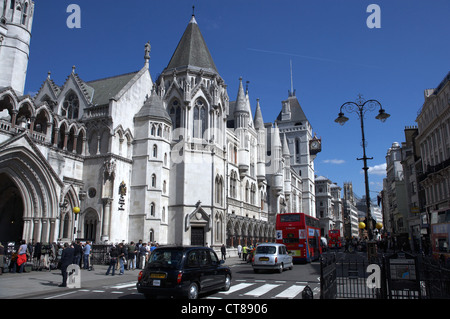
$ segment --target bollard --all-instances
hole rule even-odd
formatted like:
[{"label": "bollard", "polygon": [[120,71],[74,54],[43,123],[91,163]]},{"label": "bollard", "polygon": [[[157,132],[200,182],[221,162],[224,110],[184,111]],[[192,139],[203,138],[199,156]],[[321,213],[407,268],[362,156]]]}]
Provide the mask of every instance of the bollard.
[{"label": "bollard", "polygon": [[313,293],[310,287],[307,285],[302,292],[302,299],[313,299]]}]

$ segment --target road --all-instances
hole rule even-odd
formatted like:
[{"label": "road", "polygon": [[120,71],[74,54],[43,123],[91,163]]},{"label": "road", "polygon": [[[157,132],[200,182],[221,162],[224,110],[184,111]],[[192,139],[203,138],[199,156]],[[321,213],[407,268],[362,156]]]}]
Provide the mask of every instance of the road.
[{"label": "road", "polygon": [[[200,295],[200,299],[302,299],[302,291],[308,284],[314,293],[314,299],[320,298],[320,265],[317,261],[310,264],[295,264],[293,270],[286,270],[282,273],[267,271],[263,271],[255,274],[250,264],[237,264],[232,266],[232,272],[233,276],[231,289],[227,292],[216,292]],[[46,293],[35,295],[32,299],[53,299],[51,300],[74,299],[144,299],[143,295],[139,294],[136,289],[136,281],[128,281],[122,283],[111,285],[104,285],[87,289],[76,289],[50,294]]]}]

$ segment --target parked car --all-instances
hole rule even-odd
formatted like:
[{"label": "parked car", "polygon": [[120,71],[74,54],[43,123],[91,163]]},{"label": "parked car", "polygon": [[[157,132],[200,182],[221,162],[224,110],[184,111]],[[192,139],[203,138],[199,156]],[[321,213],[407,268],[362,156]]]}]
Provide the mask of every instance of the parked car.
[{"label": "parked car", "polygon": [[229,290],[231,286],[231,271],[229,267],[224,265],[224,261],[219,259],[216,254],[211,248],[203,247],[193,247],[177,246],[175,247],[161,247],[154,250],[150,256],[147,265],[144,270],[140,272],[137,284],[137,291],[143,294],[147,298],[155,298],[158,296],[165,296],[184,297],[190,299],[197,299],[200,293],[221,289],[225,291]]},{"label": "parked car", "polygon": [[255,273],[260,270],[267,269],[271,269],[279,271],[280,273],[286,268],[293,269],[293,257],[289,253],[286,248],[285,244],[269,243],[257,245],[252,264],[253,269]]}]

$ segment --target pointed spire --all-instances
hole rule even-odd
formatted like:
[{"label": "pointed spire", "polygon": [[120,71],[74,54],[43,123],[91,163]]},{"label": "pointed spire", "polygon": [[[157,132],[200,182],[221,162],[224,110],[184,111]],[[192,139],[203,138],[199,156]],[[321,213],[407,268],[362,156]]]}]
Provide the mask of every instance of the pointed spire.
[{"label": "pointed spire", "polygon": [[282,146],[280,136],[280,132],[277,124],[275,121],[275,126],[273,130],[272,145],[273,148],[281,148]]},{"label": "pointed spire", "polygon": [[244,90],[242,81],[242,77],[240,77],[239,81],[240,81],[237,98],[236,99],[235,113],[238,112],[248,112],[246,104],[246,100],[247,100]]},{"label": "pointed spire", "polygon": [[257,103],[255,115],[254,119],[254,123],[255,129],[264,129],[264,123],[262,115],[262,113],[260,105],[260,99],[257,99]]}]

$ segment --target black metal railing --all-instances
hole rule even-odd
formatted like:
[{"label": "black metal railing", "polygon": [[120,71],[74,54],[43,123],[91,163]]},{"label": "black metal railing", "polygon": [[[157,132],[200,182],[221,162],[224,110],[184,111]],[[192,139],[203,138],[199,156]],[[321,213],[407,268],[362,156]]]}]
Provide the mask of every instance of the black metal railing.
[{"label": "black metal railing", "polygon": [[[378,254],[377,258],[371,258],[370,263],[365,254],[337,253],[323,254],[321,258],[321,299],[450,299],[450,269],[444,267],[430,258],[425,258],[421,255],[415,255],[402,252],[398,252],[384,255]],[[377,268],[373,273],[373,268]]]}]

